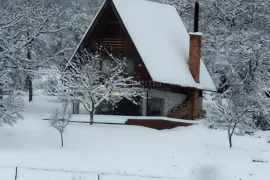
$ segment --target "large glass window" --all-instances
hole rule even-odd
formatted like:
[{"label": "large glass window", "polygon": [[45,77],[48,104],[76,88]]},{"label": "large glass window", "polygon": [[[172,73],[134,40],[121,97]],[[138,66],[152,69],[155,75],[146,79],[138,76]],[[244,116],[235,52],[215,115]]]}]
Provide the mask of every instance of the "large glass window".
[{"label": "large glass window", "polygon": [[147,112],[148,116],[163,116],[164,110],[164,100],[163,98],[151,97],[148,100],[148,101],[147,105],[148,103]]}]

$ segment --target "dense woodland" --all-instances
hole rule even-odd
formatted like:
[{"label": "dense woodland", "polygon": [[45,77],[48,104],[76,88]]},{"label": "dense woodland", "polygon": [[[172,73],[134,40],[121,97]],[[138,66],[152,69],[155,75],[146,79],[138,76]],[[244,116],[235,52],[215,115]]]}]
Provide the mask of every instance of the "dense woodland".
[{"label": "dense woodland", "polygon": [[[264,130],[270,128],[269,109],[270,92],[269,88],[270,56],[270,1],[266,0],[257,1],[247,0],[230,1],[226,0],[205,0],[200,3],[200,30],[203,34],[203,59],[212,75],[219,92],[214,99],[213,106],[209,108],[208,116],[212,126],[224,125],[231,130],[235,127],[241,127],[245,132],[249,129],[259,128]],[[0,0],[0,96],[0,124],[5,123],[12,124],[20,115],[19,113],[23,106],[20,96],[21,91],[30,91],[29,101],[31,99],[31,91],[34,79],[42,76],[40,68],[64,67],[102,3],[101,0],[16,0],[10,1]],[[193,32],[193,22],[194,0],[157,0],[161,2],[171,4],[177,8],[188,30]]]}]

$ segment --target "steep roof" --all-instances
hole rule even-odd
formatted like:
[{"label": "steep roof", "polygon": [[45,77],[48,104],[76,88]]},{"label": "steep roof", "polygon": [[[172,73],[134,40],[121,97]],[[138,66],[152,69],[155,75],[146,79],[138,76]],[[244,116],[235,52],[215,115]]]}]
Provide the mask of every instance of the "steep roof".
[{"label": "steep roof", "polygon": [[217,90],[206,67],[201,59],[200,76],[200,83],[196,83],[189,69],[188,63],[189,53],[189,35],[175,7],[171,5],[163,4],[145,0],[111,0],[129,34],[149,73],[151,77],[154,81],[188,87],[213,91]]}]

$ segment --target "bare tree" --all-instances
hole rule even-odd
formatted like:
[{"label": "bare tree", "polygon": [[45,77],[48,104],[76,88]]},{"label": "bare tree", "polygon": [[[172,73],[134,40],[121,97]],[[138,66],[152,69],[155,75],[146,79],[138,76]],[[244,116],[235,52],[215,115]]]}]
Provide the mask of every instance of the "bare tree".
[{"label": "bare tree", "polygon": [[13,73],[14,69],[14,65],[16,60],[14,57],[14,53],[11,53],[13,48],[10,45],[10,41],[12,41],[11,35],[9,35],[13,33],[10,30],[14,28],[18,23],[20,23],[23,17],[23,12],[19,11],[14,12],[14,11],[9,12],[7,9],[3,9],[0,5],[0,16],[3,18],[0,18],[0,125],[5,124],[13,125],[17,119],[22,118],[20,111],[22,111],[23,105],[23,100],[20,92],[15,89],[12,85],[13,82],[11,74]]},{"label": "bare tree", "polygon": [[72,112],[68,107],[68,101],[64,102],[63,101],[63,106],[61,110],[59,109],[55,109],[52,113],[50,119],[50,123],[51,127],[55,128],[60,134],[61,140],[61,147],[65,146],[64,145],[64,141],[63,134],[65,129],[69,123],[72,113]]},{"label": "bare tree", "polygon": [[[238,124],[240,124],[242,119],[241,119],[243,115],[247,110],[248,109],[241,110],[243,111],[239,113],[235,113],[232,107],[230,107],[230,101],[228,104],[224,103],[224,99],[220,102],[219,100],[216,104],[217,110],[220,115],[221,118],[225,118],[226,122],[227,121],[226,125],[228,133],[229,146],[231,149],[232,145],[232,137],[236,128]],[[217,104],[220,103],[222,104]],[[224,117],[221,117],[222,116]]]},{"label": "bare tree", "polygon": [[17,90],[22,90],[24,89],[29,91],[29,101],[32,101],[33,97],[33,88],[32,79],[39,76],[39,68],[48,68],[57,61],[63,57],[63,55],[70,51],[73,48],[69,48],[70,45],[67,40],[63,46],[57,48],[53,45],[58,44],[61,38],[60,33],[66,33],[67,29],[71,27],[73,23],[70,21],[76,21],[75,17],[71,20],[66,17],[70,17],[70,9],[55,5],[53,2],[47,3],[43,0],[39,0],[37,1],[7,1],[0,8],[0,13],[1,17],[0,24],[0,57],[3,56],[11,62],[7,65],[12,68],[12,78],[14,82],[14,85]]},{"label": "bare tree", "polygon": [[102,102],[106,102],[111,103],[114,107],[116,103],[125,98],[136,104],[139,104],[136,100],[137,97],[143,97],[143,92],[140,86],[139,82],[133,80],[133,77],[125,73],[127,59],[114,57],[113,55],[106,51],[109,57],[110,61],[105,68],[101,69],[101,63],[103,60],[99,54],[94,54],[85,50],[76,55],[76,59],[68,63],[65,70],[62,74],[61,80],[63,83],[63,87],[59,89],[59,87],[52,91],[53,87],[48,89],[52,89],[47,93],[55,95],[59,97],[59,93],[63,99],[63,90],[66,91],[65,95],[68,95],[68,98],[73,100],[73,102],[77,101],[83,104],[85,108],[89,113],[90,117],[89,122],[91,126],[94,121],[94,116],[96,109]]},{"label": "bare tree", "polygon": [[212,122],[211,126],[219,126],[224,127],[226,128],[228,132],[228,136],[229,146],[231,148],[233,144],[232,143],[232,139],[233,135],[235,132],[236,128],[245,130],[246,131],[249,129],[253,129],[254,127],[254,121],[253,123],[251,116],[250,118],[250,113],[254,111],[252,106],[244,106],[242,105],[247,103],[245,99],[240,96],[244,94],[237,91],[241,91],[243,90],[240,85],[239,87],[235,87],[235,89],[230,89],[223,94],[218,97],[215,102],[215,106],[212,111],[212,116],[211,118]]}]

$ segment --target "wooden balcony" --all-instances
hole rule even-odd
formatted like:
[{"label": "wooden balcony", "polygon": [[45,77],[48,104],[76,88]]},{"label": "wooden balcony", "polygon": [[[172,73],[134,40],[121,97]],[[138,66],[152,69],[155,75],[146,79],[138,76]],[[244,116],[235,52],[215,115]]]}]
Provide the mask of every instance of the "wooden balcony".
[{"label": "wooden balcony", "polygon": [[110,49],[112,48],[115,52],[115,50],[118,51],[122,51],[126,49],[128,45],[128,41],[126,39],[114,38],[99,38],[95,40],[98,45],[101,46],[108,48],[106,49]]}]

